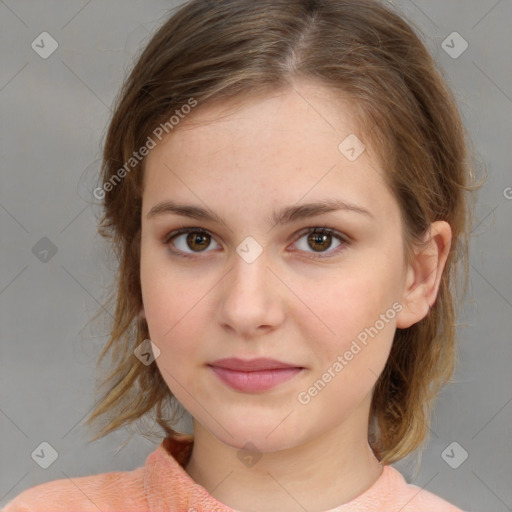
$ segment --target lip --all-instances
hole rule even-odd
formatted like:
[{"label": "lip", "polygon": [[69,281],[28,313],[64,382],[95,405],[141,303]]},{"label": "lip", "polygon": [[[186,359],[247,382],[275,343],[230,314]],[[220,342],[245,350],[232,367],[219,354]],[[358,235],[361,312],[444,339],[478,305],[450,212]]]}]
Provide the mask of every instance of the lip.
[{"label": "lip", "polygon": [[225,358],[214,361],[208,365],[211,366],[231,370],[248,372],[265,370],[269,370],[289,368],[300,368],[300,367],[273,359],[267,358],[258,358],[247,360],[236,358]]},{"label": "lip", "polygon": [[260,358],[248,360],[244,360],[237,358],[228,358],[215,361],[208,365],[216,376],[225,384],[238,391],[252,393],[267,391],[292,378],[305,369],[302,367],[272,359],[264,358]]}]

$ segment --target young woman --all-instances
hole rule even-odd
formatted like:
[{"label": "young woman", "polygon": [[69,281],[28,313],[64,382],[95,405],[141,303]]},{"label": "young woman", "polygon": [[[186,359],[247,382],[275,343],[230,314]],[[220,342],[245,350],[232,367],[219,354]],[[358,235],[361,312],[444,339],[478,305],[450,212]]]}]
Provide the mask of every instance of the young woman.
[{"label": "young woman", "polygon": [[[5,508],[5,512],[46,510],[159,511],[291,511],[460,512],[459,508],[425,490],[410,484],[391,465],[422,445],[426,435],[433,399],[454,371],[456,276],[466,254],[472,216],[465,193],[475,188],[465,134],[455,101],[426,49],[409,24],[383,3],[371,0],[193,0],[180,6],[149,42],[123,86],[106,138],[102,182],[93,194],[104,202],[101,232],[113,242],[119,261],[116,311],[111,337],[99,360],[112,349],[112,372],[104,382],[109,387],[89,421],[109,417],[96,439],[153,412],[165,438],[143,467],[128,471],[57,480],[24,491]],[[194,435],[179,435],[173,410],[177,400],[193,417]]]}]

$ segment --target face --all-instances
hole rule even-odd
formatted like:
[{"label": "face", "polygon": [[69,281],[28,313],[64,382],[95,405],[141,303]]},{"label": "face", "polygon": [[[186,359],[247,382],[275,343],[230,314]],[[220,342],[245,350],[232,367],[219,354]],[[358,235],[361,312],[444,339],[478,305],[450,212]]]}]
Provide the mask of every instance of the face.
[{"label": "face", "polygon": [[[369,407],[372,389],[387,360],[396,327],[406,272],[399,205],[383,181],[383,172],[353,120],[351,104],[318,85],[302,83],[291,90],[254,98],[225,111],[227,105],[198,108],[148,154],[145,167],[140,268],[143,303],[151,339],[161,352],[155,361],[171,391],[198,423],[226,445],[239,448],[250,441],[263,452],[295,447],[346,423],[362,406]],[[328,211],[302,205],[324,202],[339,203]],[[354,146],[355,134],[367,147],[355,160],[359,146]],[[204,209],[213,215],[198,215]]]}]

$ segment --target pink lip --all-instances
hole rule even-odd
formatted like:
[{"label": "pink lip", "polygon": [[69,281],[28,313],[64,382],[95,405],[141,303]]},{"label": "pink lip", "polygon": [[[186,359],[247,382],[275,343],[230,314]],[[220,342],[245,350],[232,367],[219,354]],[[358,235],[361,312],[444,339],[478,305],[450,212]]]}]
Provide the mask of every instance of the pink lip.
[{"label": "pink lip", "polygon": [[236,358],[226,358],[214,362],[209,365],[217,376],[226,384],[236,390],[244,392],[259,392],[271,389],[279,384],[288,380],[303,370],[303,367],[295,366],[272,359],[261,358],[249,360],[243,360]]}]

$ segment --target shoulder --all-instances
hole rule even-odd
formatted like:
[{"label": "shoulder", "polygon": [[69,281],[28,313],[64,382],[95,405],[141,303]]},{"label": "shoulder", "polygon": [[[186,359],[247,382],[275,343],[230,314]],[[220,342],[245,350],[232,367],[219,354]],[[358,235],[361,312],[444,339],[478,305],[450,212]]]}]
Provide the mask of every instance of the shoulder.
[{"label": "shoulder", "polygon": [[64,478],[37,485],[22,492],[2,508],[1,512],[41,512],[50,510],[56,512],[73,510],[83,512],[98,512],[98,510],[107,510],[140,511],[142,507],[147,505],[144,491],[143,468],[139,468],[132,471],[120,471],[88,476]]},{"label": "shoulder", "polygon": [[396,498],[397,503],[400,507],[401,512],[464,512],[459,508],[439,496],[432,493],[414,484],[408,484],[402,474],[398,470],[388,465],[386,468]]}]

